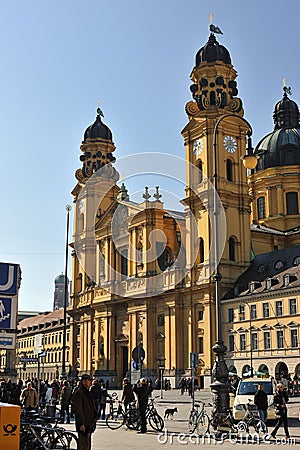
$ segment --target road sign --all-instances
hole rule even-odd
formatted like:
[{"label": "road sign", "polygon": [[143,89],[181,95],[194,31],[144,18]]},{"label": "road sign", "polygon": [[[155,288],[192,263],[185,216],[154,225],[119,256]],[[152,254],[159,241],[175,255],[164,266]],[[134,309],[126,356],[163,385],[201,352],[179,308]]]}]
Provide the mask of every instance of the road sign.
[{"label": "road sign", "polygon": [[0,333],[0,349],[15,349],[16,335],[13,333]]},{"label": "road sign", "polygon": [[34,357],[19,357],[19,362],[38,362],[38,358]]},{"label": "road sign", "polygon": [[132,357],[134,361],[139,362],[143,361],[145,358],[145,351],[142,346],[138,346],[134,348],[132,352]]},{"label": "road sign", "polygon": [[5,297],[1,296],[0,299],[0,329],[6,330],[11,329],[15,329],[16,327],[16,322],[17,300],[17,296],[11,297]]},{"label": "road sign", "polygon": [[9,295],[16,295],[18,290],[19,267],[19,265],[17,264],[4,263],[0,263],[0,294],[11,296]]},{"label": "road sign", "polygon": [[198,353],[196,352],[191,352],[190,355],[190,368],[198,368]]},{"label": "road sign", "polygon": [[35,335],[34,344],[34,352],[35,354],[39,354],[42,350],[42,339],[43,335],[40,333]]}]

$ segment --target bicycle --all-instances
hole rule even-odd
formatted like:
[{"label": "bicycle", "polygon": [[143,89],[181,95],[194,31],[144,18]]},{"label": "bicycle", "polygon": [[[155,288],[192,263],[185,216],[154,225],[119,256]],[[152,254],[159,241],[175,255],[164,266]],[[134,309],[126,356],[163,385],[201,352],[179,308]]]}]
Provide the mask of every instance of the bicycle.
[{"label": "bicycle", "polygon": [[151,428],[155,430],[160,432],[163,430],[164,426],[164,421],[162,417],[159,414],[154,404],[154,400],[160,396],[157,396],[153,398],[150,398],[147,406],[146,413],[146,418],[148,421]]},{"label": "bicycle", "polygon": [[261,434],[266,434],[267,432],[267,427],[265,423],[259,417],[255,415],[253,411],[257,411],[256,406],[251,403],[251,399],[248,399],[248,403],[246,405],[242,405],[245,410],[245,414],[242,420],[238,421],[237,428],[240,433],[247,432],[245,433],[250,433],[250,427],[253,427],[255,432],[258,434],[263,433]]},{"label": "bicycle", "polygon": [[[189,418],[188,427],[189,433],[195,433],[196,429],[198,434],[202,436],[206,434],[209,434],[210,430],[210,428],[211,420],[206,412],[205,407],[205,403],[201,401],[201,405],[197,403],[194,406],[196,409],[191,410]],[[209,403],[208,404],[209,406],[213,406]],[[201,408],[200,410],[199,412],[199,408]]]},{"label": "bicycle", "polygon": [[78,439],[76,435],[71,431],[67,431],[62,427],[58,427],[58,420],[56,420],[52,426],[51,423],[52,418],[41,416],[34,411],[30,412],[22,413],[21,420],[21,442],[20,446],[21,450],[33,449],[37,448],[46,450],[55,449],[62,449],[64,450],[77,449]]}]

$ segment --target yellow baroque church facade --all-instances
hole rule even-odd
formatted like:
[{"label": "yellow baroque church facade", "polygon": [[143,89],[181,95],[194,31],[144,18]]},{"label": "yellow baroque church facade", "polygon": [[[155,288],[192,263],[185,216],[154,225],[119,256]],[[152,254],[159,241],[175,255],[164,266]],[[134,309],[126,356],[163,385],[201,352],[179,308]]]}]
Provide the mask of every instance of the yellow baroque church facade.
[{"label": "yellow baroque church facade", "polygon": [[[252,280],[249,274],[259,254],[269,254],[293,247],[294,262],[300,254],[299,201],[300,179],[300,159],[299,112],[297,104],[290,99],[286,87],[282,100],[275,106],[275,131],[262,139],[255,149],[259,165],[248,173],[242,162],[252,126],[245,120],[242,101],[238,96],[237,73],[232,64],[230,54],[211,31],[207,42],[197,53],[191,76],[191,91],[193,100],[186,103],[187,123],[182,132],[186,153],[186,187],[182,196],[183,212],[166,210],[157,185],[152,198],[147,186],[139,204],[131,200],[124,181],[118,184],[119,174],[115,168],[116,154],[111,130],[102,122],[102,111],[98,107],[96,121],[86,129],[81,146],[81,167],[75,172],[77,183],[72,192],[74,199],[74,226],[72,244],[72,289],[68,311],[70,318],[70,364],[74,371],[109,379],[112,384],[120,386],[123,377],[138,374],[156,379],[162,366],[165,376],[171,380],[172,387],[176,386],[182,376],[191,376],[190,353],[197,353],[196,376],[201,387],[210,386],[215,355],[212,350],[217,336],[217,323],[221,324],[222,337],[229,350],[226,354],[227,366],[240,373],[249,357],[247,346],[241,353],[233,344],[231,336],[241,333],[236,313],[230,311],[232,322],[228,321],[228,309],[240,303],[239,297],[248,283],[263,282],[269,278],[269,267],[259,274],[259,280]],[[221,277],[220,282],[221,312],[216,306],[215,272],[217,267]],[[243,329],[248,330],[253,324],[244,316]],[[218,239],[214,232],[216,213],[218,217]],[[294,328],[300,326],[296,312]],[[270,325],[264,319],[257,327]],[[248,299],[257,292],[247,290]],[[137,354],[140,365],[132,364]],[[299,342],[293,352],[299,353]],[[253,303],[260,302],[256,295]],[[279,272],[288,269],[286,264]]]}]

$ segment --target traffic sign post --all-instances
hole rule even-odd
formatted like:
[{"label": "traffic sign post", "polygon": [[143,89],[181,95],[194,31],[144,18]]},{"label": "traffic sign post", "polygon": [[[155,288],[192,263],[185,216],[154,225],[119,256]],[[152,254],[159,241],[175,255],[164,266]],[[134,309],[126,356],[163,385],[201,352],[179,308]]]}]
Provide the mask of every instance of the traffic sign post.
[{"label": "traffic sign post", "polygon": [[191,352],[190,355],[190,364],[192,375],[192,410],[194,410],[194,382],[195,372],[195,368],[198,368],[198,353],[196,352]]},{"label": "traffic sign post", "polygon": [[139,364],[140,372],[140,378],[142,378],[142,365],[145,358],[145,351],[142,346],[138,346],[134,348],[132,352],[132,357],[135,362]]},{"label": "traffic sign post", "polygon": [[161,391],[160,398],[163,399],[163,375],[165,367],[163,366],[159,366],[160,374]]}]

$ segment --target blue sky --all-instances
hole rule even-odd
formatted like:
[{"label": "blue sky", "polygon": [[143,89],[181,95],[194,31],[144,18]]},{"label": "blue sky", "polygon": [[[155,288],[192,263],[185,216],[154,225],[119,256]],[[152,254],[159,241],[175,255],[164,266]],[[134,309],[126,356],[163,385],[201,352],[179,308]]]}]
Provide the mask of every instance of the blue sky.
[{"label": "blue sky", "polygon": [[[115,0],[105,1],[52,0],[2,1],[0,7],[1,70],[0,75],[0,111],[2,214],[0,225],[0,261],[21,263],[23,276],[19,299],[19,308],[23,310],[51,310],[52,306],[55,276],[64,270],[64,256],[66,218],[65,205],[72,202],[71,190],[76,185],[74,174],[79,166],[80,146],[85,128],[94,121],[98,97],[105,116],[104,122],[112,129],[117,159],[130,154],[146,152],[162,152],[184,157],[183,141],[180,132],[188,121],[184,107],[191,98],[189,77],[194,65],[196,53],[208,40],[209,13],[214,13],[213,23],[221,28],[224,34],[216,38],[229,50],[233,64],[238,73],[238,89],[244,105],[245,117],[254,128],[254,144],[273,129],[272,113],[275,103],[282,97],[282,78],[287,77],[287,85],[292,87],[292,98],[300,104],[299,59],[300,30],[299,25],[300,1],[296,0],[277,1],[265,0],[248,2],[239,0],[198,0],[193,2],[184,0]],[[141,178],[141,191],[145,183]]]}]

